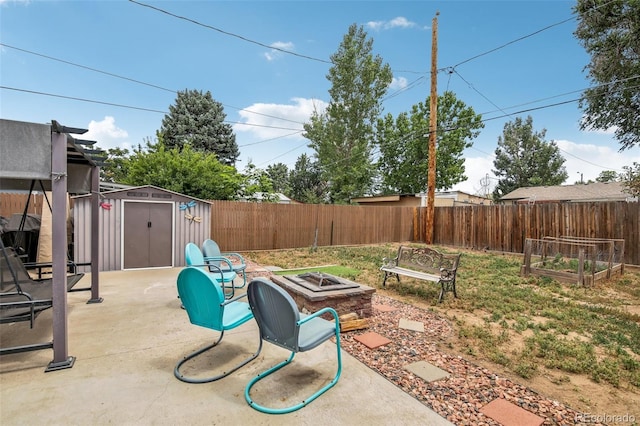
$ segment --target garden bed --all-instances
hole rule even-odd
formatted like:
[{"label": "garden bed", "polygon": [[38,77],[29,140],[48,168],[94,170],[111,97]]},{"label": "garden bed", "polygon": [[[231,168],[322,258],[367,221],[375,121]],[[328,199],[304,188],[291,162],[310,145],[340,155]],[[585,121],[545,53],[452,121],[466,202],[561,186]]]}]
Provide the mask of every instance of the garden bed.
[{"label": "garden bed", "polygon": [[592,287],[597,281],[611,278],[618,275],[622,275],[624,270],[624,263],[617,260],[623,258],[624,252],[624,240],[591,239],[587,238],[561,237],[546,237],[542,239],[527,239],[525,243],[525,251],[521,271],[521,276],[545,276],[563,282],[585,287]]}]

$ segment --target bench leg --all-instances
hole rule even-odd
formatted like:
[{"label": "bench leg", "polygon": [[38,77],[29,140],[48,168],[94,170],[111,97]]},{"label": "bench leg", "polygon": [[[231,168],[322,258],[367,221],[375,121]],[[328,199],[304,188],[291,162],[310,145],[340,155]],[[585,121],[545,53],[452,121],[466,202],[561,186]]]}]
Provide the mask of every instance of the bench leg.
[{"label": "bench leg", "polygon": [[455,285],[455,279],[454,281],[448,282],[444,281],[440,281],[441,287],[441,289],[438,301],[439,303],[442,302],[444,296],[446,292],[451,291],[449,292],[453,292],[455,298],[457,298],[456,286]]},{"label": "bench leg", "polygon": [[384,277],[382,285],[385,287],[387,278],[392,275],[396,277],[397,281],[400,282],[400,278],[398,274],[393,273],[386,271],[384,271]]}]

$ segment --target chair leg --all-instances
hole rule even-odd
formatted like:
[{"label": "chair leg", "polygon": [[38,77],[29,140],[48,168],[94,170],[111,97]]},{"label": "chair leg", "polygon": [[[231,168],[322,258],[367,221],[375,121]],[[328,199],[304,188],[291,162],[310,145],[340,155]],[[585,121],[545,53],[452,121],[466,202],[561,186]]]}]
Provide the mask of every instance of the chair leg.
[{"label": "chair leg", "polygon": [[225,332],[223,330],[216,342],[194,352],[188,355],[176,364],[174,371],[175,377],[184,382],[197,384],[200,383],[207,383],[221,379],[229,375],[250,362],[258,356],[262,347],[262,338],[259,339],[259,345],[257,351],[237,365],[231,368],[230,370],[214,376],[205,378],[201,378],[185,377],[180,371],[181,366],[186,362],[211,349],[218,345],[221,341]]},{"label": "chair leg", "polygon": [[341,374],[342,366],[340,339],[339,331],[336,335],[337,361],[338,365],[336,373],[333,379],[326,385],[304,400],[297,404],[283,408],[271,408],[260,405],[251,399],[250,394],[251,389],[258,381],[291,363],[296,353],[292,352],[288,359],[278,364],[253,378],[247,385],[245,389],[245,399],[250,406],[258,411],[270,414],[286,414],[300,409],[307,405],[324,393],[336,384]]},{"label": "chair leg", "polygon": [[236,286],[234,287],[237,288],[244,288],[246,285],[246,270],[241,270],[243,271],[238,271],[242,273],[243,281],[242,285]]}]

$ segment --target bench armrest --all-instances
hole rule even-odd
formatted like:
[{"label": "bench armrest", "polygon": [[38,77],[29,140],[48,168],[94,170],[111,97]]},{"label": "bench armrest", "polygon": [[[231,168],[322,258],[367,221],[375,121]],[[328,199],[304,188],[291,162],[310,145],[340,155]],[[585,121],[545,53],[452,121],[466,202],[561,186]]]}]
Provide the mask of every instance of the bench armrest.
[{"label": "bench armrest", "polygon": [[447,281],[451,281],[455,279],[457,269],[453,268],[440,268],[441,280]]},{"label": "bench armrest", "polygon": [[384,257],[382,260],[382,264],[381,268],[386,267],[396,267],[398,262],[398,258],[397,256],[394,258],[390,258]]}]

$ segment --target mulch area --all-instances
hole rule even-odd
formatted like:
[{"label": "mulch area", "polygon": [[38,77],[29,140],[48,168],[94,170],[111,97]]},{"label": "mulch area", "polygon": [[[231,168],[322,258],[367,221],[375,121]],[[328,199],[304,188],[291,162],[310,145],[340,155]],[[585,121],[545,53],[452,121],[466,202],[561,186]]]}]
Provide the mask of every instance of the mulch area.
[{"label": "mulch area", "polygon": [[[547,398],[528,388],[476,365],[459,356],[447,354],[437,349],[438,343],[444,342],[453,330],[448,321],[437,314],[375,293],[372,300],[374,315],[369,318],[369,329],[341,333],[341,345],[344,350],[432,409],[456,425],[501,425],[485,415],[479,409],[497,398],[502,398],[544,419],[543,425],[574,425],[580,413],[561,403]],[[433,382],[426,382],[403,367],[419,361],[425,361],[449,373],[450,377]],[[371,350],[354,337],[373,332],[392,340],[389,344]],[[419,332],[398,328],[400,319],[423,322],[425,332]],[[376,309],[377,304],[394,307],[393,311]]]}]

